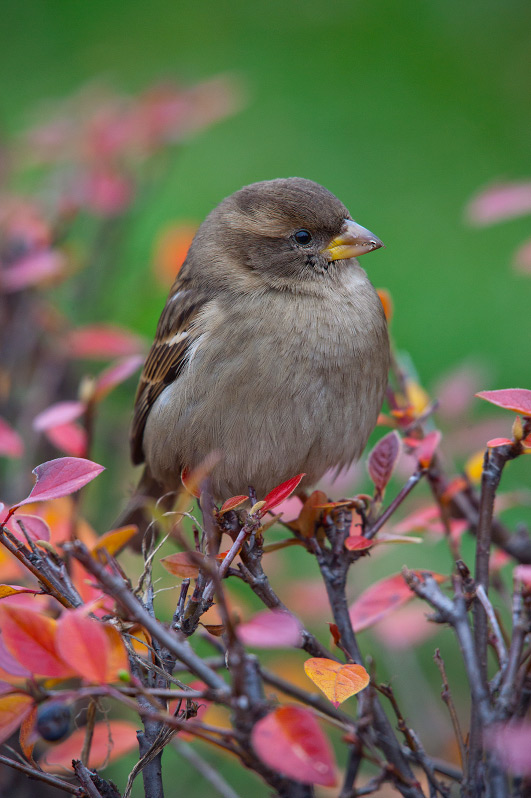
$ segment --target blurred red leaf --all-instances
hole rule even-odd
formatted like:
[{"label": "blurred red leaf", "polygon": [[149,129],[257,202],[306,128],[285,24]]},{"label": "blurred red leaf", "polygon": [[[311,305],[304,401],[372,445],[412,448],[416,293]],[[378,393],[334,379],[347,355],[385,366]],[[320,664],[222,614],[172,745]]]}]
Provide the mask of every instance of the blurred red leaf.
[{"label": "blurred red leaf", "polygon": [[292,529],[297,531],[304,537],[312,537],[315,533],[315,524],[322,514],[322,508],[326,505],[327,497],[323,491],[316,490],[307,498],[297,518],[287,524]]},{"label": "blurred red leaf", "polygon": [[19,663],[6,647],[0,634],[0,669],[13,676],[23,678],[28,678],[32,677],[32,671]]},{"label": "blurred red leaf", "polygon": [[400,437],[396,431],[392,431],[379,440],[371,452],[368,459],[368,469],[370,477],[379,493],[383,493],[391,477],[395,465],[400,454],[401,446]]},{"label": "blurred red leaf", "polygon": [[63,274],[66,267],[66,260],[63,254],[56,250],[43,250],[28,255],[14,265],[3,268],[0,277],[0,285],[5,293],[15,292],[44,282]]},{"label": "blurred red leaf", "polygon": [[56,678],[70,678],[73,674],[71,667],[66,664],[56,650],[56,643],[57,621],[37,611],[15,606],[7,602],[0,602],[0,616],[3,639],[8,650],[22,666],[29,669],[35,674]]},{"label": "blurred red leaf", "polygon": [[261,648],[277,648],[299,646],[301,642],[301,624],[291,613],[276,610],[270,611],[266,610],[255,615],[250,621],[240,624],[237,628],[237,634],[240,640],[246,645]]},{"label": "blurred red leaf", "polygon": [[109,324],[94,324],[72,330],[67,337],[66,342],[69,353],[72,357],[101,359],[108,359],[118,357],[123,357],[142,353],[145,348],[144,340],[128,330]]},{"label": "blurred red leaf", "polygon": [[142,365],[144,361],[143,355],[132,355],[116,362],[102,372],[97,379],[94,390],[94,397],[95,401],[100,401],[116,387],[134,374]]},{"label": "blurred red leaf", "polygon": [[523,215],[531,212],[531,181],[514,181],[505,183],[497,183],[483,190],[468,203],[467,214],[468,220],[474,225],[488,225]]},{"label": "blurred red leaf", "polygon": [[347,549],[351,551],[361,551],[366,550],[370,548],[375,545],[375,541],[367,539],[362,535],[349,535],[345,540],[344,544]]},{"label": "blurred red leaf", "polygon": [[16,458],[21,456],[24,450],[24,446],[20,435],[0,416],[0,455]]},{"label": "blurred red leaf", "polygon": [[531,390],[514,388],[516,389],[505,389],[479,392],[474,395],[495,405],[527,416],[531,416]]},{"label": "blurred red leaf", "polygon": [[334,756],[330,745],[320,728],[312,712],[306,709],[294,706],[282,706],[270,713],[256,723],[252,731],[251,740],[254,750],[266,765],[295,780],[304,783],[317,784],[325,786],[335,786],[336,781]]},{"label": "blurred red leaf", "polygon": [[317,685],[336,708],[347,699],[361,691],[369,684],[370,678],[368,673],[363,666],[354,664],[345,664],[326,658],[310,658],[304,662],[304,669],[307,676]]},{"label": "blurred red leaf", "polygon": [[341,637],[338,626],[334,623],[328,623],[333,640],[333,641],[336,646],[340,643],[341,639]]},{"label": "blurred red leaf", "polygon": [[531,759],[530,755],[531,745],[531,724],[528,720],[514,721],[508,724],[497,723],[487,728],[484,733],[486,746],[500,758],[503,766],[512,772],[524,776],[531,776]]},{"label": "blurred red leaf", "polygon": [[246,495],[239,495],[228,499],[225,501],[219,511],[219,515],[221,515],[240,506],[242,504],[250,498]]},{"label": "blurred red leaf", "polygon": [[[137,748],[136,725],[127,721],[112,720],[95,723],[88,765],[92,769],[100,769],[121,757],[125,754]],[[72,770],[72,759],[79,759],[85,741],[86,729],[82,727],[74,732],[71,736],[62,742],[50,748],[39,761],[39,764],[45,772],[60,772],[65,768]]]},{"label": "blurred red leaf", "polygon": [[432,460],[439,445],[442,435],[440,431],[434,430],[420,440],[413,438],[406,438],[404,441],[406,444],[414,449],[413,454],[421,468],[428,468]]},{"label": "blurred red leaf", "polygon": [[37,431],[43,431],[53,427],[66,424],[77,419],[82,416],[86,409],[85,403],[78,401],[64,401],[52,405],[37,415],[33,421],[33,428]]},{"label": "blurred red leaf", "polygon": [[490,440],[486,444],[488,448],[494,448],[500,446],[509,444],[510,446],[512,443],[511,439],[500,437],[498,438],[494,438]]},{"label": "blurred red leaf", "polygon": [[[349,609],[349,613],[353,627],[356,632],[362,631],[375,623],[397,608],[415,597],[414,593],[409,587],[400,573],[373,584],[363,592]],[[424,579],[424,574],[428,573],[439,583],[445,580],[444,576],[432,572],[414,571],[415,575],[420,579]]]},{"label": "blurred red leaf", "polygon": [[87,431],[78,424],[72,423],[65,424],[50,428],[45,431],[45,435],[54,446],[66,454],[75,457],[82,457],[87,454],[88,442]]},{"label": "blurred red leaf", "polygon": [[300,483],[305,474],[303,473],[288,480],[274,488],[264,499],[264,504],[259,511],[261,517],[274,508],[287,498],[297,487]]},{"label": "blurred red leaf", "polygon": [[531,587],[531,565],[517,565],[513,571],[513,575],[514,579],[520,581],[528,587]]},{"label": "blurred red leaf", "polygon": [[122,213],[131,203],[134,197],[134,184],[129,176],[112,167],[106,166],[99,166],[90,169],[80,180],[79,193],[83,203],[88,209],[98,216],[109,217]]},{"label": "blurred red leaf", "polygon": [[437,633],[438,625],[427,621],[427,607],[423,604],[403,606],[389,615],[382,618],[374,627],[372,631],[389,650],[400,651],[409,649]]},{"label": "blurred red leaf", "polygon": [[20,726],[23,721],[30,713],[34,705],[34,699],[30,696],[24,693],[16,693],[9,695],[0,696],[0,744],[8,740],[12,733]]},{"label": "blurred red leaf", "polygon": [[32,472],[36,477],[36,483],[29,496],[17,503],[16,507],[33,502],[47,500],[65,496],[77,491],[91,481],[103,471],[104,467],[86,459],[74,457],[64,457],[46,462],[36,467]]}]

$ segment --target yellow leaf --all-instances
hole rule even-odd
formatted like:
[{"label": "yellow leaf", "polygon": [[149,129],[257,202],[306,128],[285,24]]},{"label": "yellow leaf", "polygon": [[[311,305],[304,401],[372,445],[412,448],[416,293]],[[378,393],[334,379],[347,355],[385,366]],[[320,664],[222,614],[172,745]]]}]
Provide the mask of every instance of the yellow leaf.
[{"label": "yellow leaf", "polygon": [[307,675],[323,692],[336,708],[344,701],[362,690],[369,684],[370,679],[369,675],[363,666],[354,664],[343,664],[327,658],[311,658],[304,662],[304,668]]},{"label": "yellow leaf", "polygon": [[419,417],[429,404],[429,397],[425,390],[417,383],[409,379],[406,386],[406,395],[408,403],[413,407],[415,415]]},{"label": "yellow leaf", "polygon": [[465,472],[470,480],[474,484],[480,484],[483,469],[484,455],[484,450],[481,450],[468,459],[465,465]]},{"label": "yellow leaf", "polygon": [[98,539],[98,540],[91,550],[92,556],[97,556],[98,552],[105,548],[110,555],[113,556],[123,549],[131,539],[138,531],[137,525],[129,525],[108,532]]}]

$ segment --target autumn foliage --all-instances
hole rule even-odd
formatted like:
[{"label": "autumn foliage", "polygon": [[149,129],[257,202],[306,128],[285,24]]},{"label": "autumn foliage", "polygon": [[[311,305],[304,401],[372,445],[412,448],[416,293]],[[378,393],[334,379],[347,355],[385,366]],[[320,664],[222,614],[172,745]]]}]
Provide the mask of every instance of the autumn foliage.
[{"label": "autumn foliage", "polygon": [[[99,438],[100,425],[119,391],[131,402],[133,382],[146,350],[142,336],[109,320],[74,325],[59,311],[54,292],[64,284],[83,280],[83,258],[75,255],[76,221],[91,219],[101,231],[128,212],[142,189],[142,168],[156,156],[238,106],[237,89],[224,78],[189,89],[161,85],[136,97],[74,98],[82,110],[73,122],[64,112],[27,132],[22,169],[37,165],[61,186],[47,207],[33,195],[2,197],[0,228],[6,244],[0,271],[0,289],[7,311],[0,324],[15,356],[1,363],[0,388],[8,398],[0,418],[0,454],[4,479],[0,517],[0,741],[18,749],[3,748],[0,762],[67,793],[102,798],[128,798],[140,773],[147,798],[161,796],[161,757],[170,744],[225,796],[233,789],[215,769],[216,756],[229,757],[280,797],[309,798],[322,787],[341,797],[376,794],[384,787],[408,798],[438,795],[482,796],[487,784],[495,796],[521,795],[530,776],[531,723],[526,717],[530,684],[531,539],[517,518],[524,492],[499,488],[505,466],[531,453],[531,389],[481,390],[472,374],[458,369],[429,393],[395,354],[385,408],[363,465],[332,482],[332,474],[310,496],[300,491],[301,473],[266,494],[229,496],[215,507],[208,485],[213,459],[192,473],[184,472],[172,509],[150,506],[154,522],[137,555],[128,549],[138,530],[104,521],[118,515],[109,484],[118,481],[112,447]],[[166,283],[181,264],[194,228],[188,221],[165,230],[155,250],[154,274]],[[443,689],[441,702],[414,668],[413,648],[436,648],[430,678]],[[116,787],[106,776],[105,767],[129,754],[130,776]],[[470,209],[476,223],[489,217],[486,197]],[[21,335],[16,316],[23,311],[32,319],[31,333]],[[379,291],[389,321],[393,311],[388,291]],[[120,429],[120,460],[126,460],[125,424]],[[437,717],[442,740],[431,734],[429,717]],[[407,691],[415,700],[402,708]]]}]

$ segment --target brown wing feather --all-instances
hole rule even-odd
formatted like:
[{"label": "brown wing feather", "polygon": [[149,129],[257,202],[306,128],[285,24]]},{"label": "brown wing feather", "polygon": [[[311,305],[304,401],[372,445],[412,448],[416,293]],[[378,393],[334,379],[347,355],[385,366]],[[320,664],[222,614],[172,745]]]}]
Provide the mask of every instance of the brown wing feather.
[{"label": "brown wing feather", "polygon": [[184,366],[187,351],[193,338],[187,331],[198,312],[210,298],[206,293],[199,292],[184,276],[179,275],[173,286],[159,321],[154,342],[149,352],[141,375],[136,397],[130,436],[131,454],[134,465],[144,461],[143,444],[143,434],[148,415],[154,403],[168,384],[176,379]]}]

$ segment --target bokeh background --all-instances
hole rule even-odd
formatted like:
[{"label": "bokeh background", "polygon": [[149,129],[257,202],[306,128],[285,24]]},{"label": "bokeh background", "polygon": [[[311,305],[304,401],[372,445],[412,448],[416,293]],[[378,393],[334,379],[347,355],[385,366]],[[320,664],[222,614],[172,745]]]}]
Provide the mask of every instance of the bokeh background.
[{"label": "bokeh background", "polygon": [[[94,278],[84,275],[81,292],[67,283],[48,290],[73,325],[104,320],[151,338],[168,289],[152,270],[161,238],[172,224],[198,222],[223,198],[247,182],[297,174],[323,183],[346,203],[354,217],[384,240],[386,248],[362,260],[375,286],[388,288],[394,301],[393,334],[399,349],[409,353],[421,383],[430,389],[448,372],[463,366],[465,375],[481,372],[480,388],[531,387],[529,362],[531,331],[531,275],[513,265],[515,249],[530,235],[531,217],[522,215],[495,226],[474,226],[467,221],[467,205],[480,189],[498,180],[522,180],[530,177],[531,89],[531,7],[526,0],[483,0],[482,4],[457,0],[271,0],[267,2],[171,0],[69,0],[3,0],[0,33],[0,136],[6,148],[16,149],[23,131],[45,118],[52,104],[91,85],[106,85],[132,95],[163,79],[179,80],[186,86],[224,74],[238,87],[237,109],[225,118],[176,144],[150,172],[148,181],[93,257]],[[87,510],[94,523],[108,524],[133,477],[127,462],[127,420],[134,392],[134,379],[120,388],[102,413],[95,434],[93,458],[110,465]],[[431,642],[415,658],[410,651],[379,649],[382,678],[408,670],[413,684],[396,687],[414,721],[421,723],[417,690],[420,680],[438,682],[433,673]],[[403,562],[425,568],[427,555],[409,551],[378,559],[360,577],[362,586],[399,568]],[[423,725],[432,731],[432,745],[447,732],[442,710],[430,707]],[[206,785],[197,782],[192,768],[178,770],[189,794],[204,795]],[[452,560],[439,542],[430,550],[431,565],[447,571]],[[266,790],[224,764],[232,784],[241,789]],[[517,486],[529,485],[531,465],[526,457],[511,476]],[[31,189],[38,177],[33,173],[13,177],[17,189]],[[292,552],[278,566],[278,581],[287,583]],[[448,668],[466,699],[459,664]],[[500,435],[509,433],[511,420],[500,413]],[[92,241],[90,223],[80,221],[79,233]],[[182,767],[174,755],[170,768]]]}]

